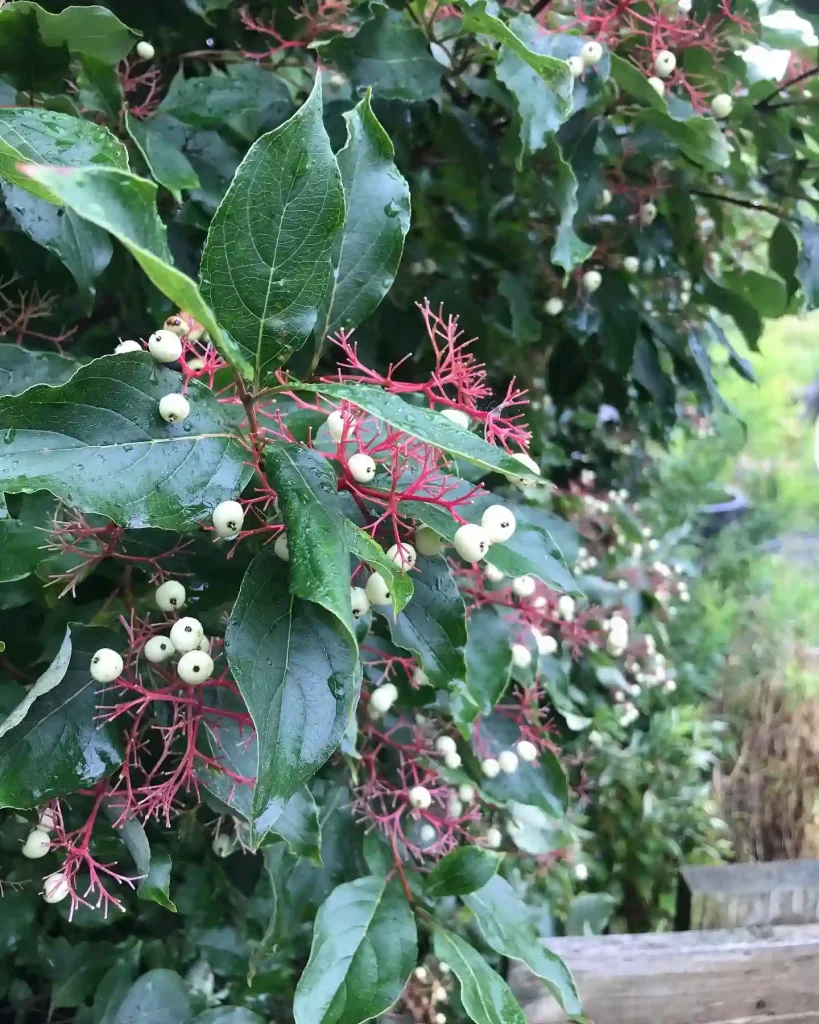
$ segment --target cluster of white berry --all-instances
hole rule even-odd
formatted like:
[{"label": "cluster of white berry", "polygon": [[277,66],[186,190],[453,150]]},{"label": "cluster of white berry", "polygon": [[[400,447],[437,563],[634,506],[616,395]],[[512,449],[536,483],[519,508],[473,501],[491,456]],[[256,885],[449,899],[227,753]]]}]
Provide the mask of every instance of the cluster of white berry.
[{"label": "cluster of white berry", "polygon": [[[50,832],[55,826],[55,819],[53,811],[49,808],[44,808],[40,814],[37,826],[30,831],[23,845],[22,850],[23,855],[30,859],[39,859],[45,856],[51,849],[51,839]],[[44,878],[42,895],[45,902],[53,904],[59,902],[68,896],[70,888],[64,872],[58,871],[50,874]]]},{"label": "cluster of white berry", "polygon": [[484,776],[489,779],[494,779],[502,772],[506,774],[512,774],[517,771],[521,760],[525,762],[533,762],[537,757],[537,748],[533,743],[527,740],[520,740],[515,746],[515,750],[505,750],[500,752],[497,757],[484,758],[481,763],[481,770]]},{"label": "cluster of white berry", "polygon": [[609,619],[603,622],[603,629],[607,634],[606,648],[613,657],[619,657],[623,655],[629,644],[629,626],[626,619],[618,615],[612,615]]},{"label": "cluster of white berry", "polygon": [[[181,358],[183,349],[180,338],[183,333],[188,334],[188,326],[179,318],[171,318],[163,329],[157,330],[148,338],[148,351],[157,362],[167,364],[176,362]],[[182,393],[170,393],[161,398],[158,407],[161,418],[167,423],[179,423],[187,419],[190,413],[190,403]],[[115,354],[144,351],[139,342],[132,340],[123,340],[115,348]],[[179,326],[175,331],[167,325],[173,321],[179,321]]]},{"label": "cluster of white berry", "polygon": [[577,78],[581,77],[587,67],[591,67],[595,65],[602,59],[603,53],[602,45],[595,41],[591,40],[583,44],[579,55],[575,55],[568,58],[566,62],[573,78]]}]

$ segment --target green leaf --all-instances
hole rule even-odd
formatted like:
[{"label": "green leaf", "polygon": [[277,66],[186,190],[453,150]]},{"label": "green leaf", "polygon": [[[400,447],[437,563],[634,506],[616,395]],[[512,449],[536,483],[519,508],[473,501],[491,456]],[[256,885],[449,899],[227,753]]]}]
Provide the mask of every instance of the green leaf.
[{"label": "green leaf", "polygon": [[340,329],[352,330],[375,310],[393,283],[403,251],[404,239],[410,226],[410,196],[408,184],[395,166],[393,144],[372,111],[369,92],[353,110],[344,114],[347,127],[347,142],[337,157],[346,202],[347,216],[343,231],[336,238],[333,254],[333,271],[319,316],[316,332],[319,341]]},{"label": "green leaf", "polygon": [[0,738],[24,721],[35,701],[58,685],[65,676],[71,660],[72,652],[71,630],[67,628],[59,651],[49,667],[28,690],[25,696],[0,724]]},{"label": "green leaf", "polygon": [[[137,889],[138,898],[156,903],[170,911],[176,912],[176,907],[169,897],[171,858],[166,852],[159,852],[152,849],[142,824],[135,818],[130,818],[115,830],[130,853],[136,867],[140,879]],[[106,803],[103,806],[112,824],[120,818],[120,810]]]},{"label": "green leaf", "polygon": [[256,556],[245,575],[226,630],[226,658],[254,723],[258,740],[258,768],[252,811],[257,815],[268,809],[269,801],[278,800],[282,806],[324,763],[339,743],[358,695],[360,676],[355,642],[339,620],[315,603],[299,600],[289,592],[286,566],[269,547]]},{"label": "green leaf", "polygon": [[684,121],[676,120],[664,113],[656,110],[646,110],[641,113],[640,120],[656,129],[672,140],[686,157],[706,170],[714,171],[726,168],[730,163],[732,148],[726,139],[717,121],[713,117],[697,116]]},{"label": "green leaf", "polygon": [[166,424],[157,413],[160,398],[180,388],[180,375],[155,363],[146,352],[106,356],[80,368],[68,382],[56,387],[39,385],[19,395],[0,398],[0,420],[7,432],[0,450],[0,489],[15,493],[46,489],[69,504],[106,516],[121,525],[136,527],[153,526],[171,530],[191,529],[221,501],[238,496],[249,476],[245,450],[236,441],[230,416],[208,388],[195,381],[189,388],[190,415],[182,424]]},{"label": "green leaf", "polygon": [[294,1004],[295,1024],[356,1024],[379,1016],[398,999],[415,964],[417,956],[417,936],[414,918],[399,881],[370,876],[338,886],[321,906],[315,921],[310,959],[297,985]]},{"label": "green leaf", "polygon": [[518,344],[525,345],[538,341],[541,334],[541,321],[534,316],[532,308],[533,298],[531,289],[526,281],[519,274],[508,271],[503,271],[500,276],[498,284],[498,293],[506,299],[509,306],[512,323],[512,335]]},{"label": "green leaf", "polygon": [[16,519],[6,518],[0,520],[0,583],[7,583],[22,579],[34,572],[39,564],[47,555],[42,549],[48,540],[48,534],[42,529],[31,523]]},{"label": "green leaf", "polygon": [[371,88],[380,100],[398,100],[408,103],[425,101],[437,96],[442,70],[441,65],[432,57],[425,37],[419,26],[406,15],[379,3],[370,3],[373,14],[353,36],[339,33],[327,43],[322,44],[319,51],[323,60],[338,67],[350,80],[354,89]]},{"label": "green leaf", "polygon": [[502,450],[436,412],[407,403],[397,395],[384,391],[379,388],[356,384],[309,384],[293,383],[292,390],[318,393],[338,401],[346,400],[389,425],[436,447],[454,456],[476,464],[487,470],[495,470],[510,476],[537,479],[529,470]]},{"label": "green leaf", "polygon": [[188,987],[180,976],[175,971],[159,968],[148,972],[137,979],[112,1017],[112,1024],[189,1024],[193,1017],[193,1012]]},{"label": "green leaf", "polygon": [[264,1018],[245,1008],[223,1006],[218,1008],[207,1010],[200,1014],[193,1020],[192,1024],[266,1024]]},{"label": "green leaf", "polygon": [[178,202],[182,201],[182,190],[197,189],[200,183],[198,176],[182,151],[187,132],[180,123],[167,115],[157,114],[145,120],[139,120],[126,111],[125,120],[126,129],[138,147],[147,164],[151,174],[160,184],[167,188]]},{"label": "green leaf", "polygon": [[[481,789],[493,800],[506,803],[513,801],[538,807],[554,816],[563,816],[568,806],[568,784],[564,770],[554,753],[547,749],[540,752],[535,763],[521,762],[513,775],[501,774],[494,779],[481,779]],[[483,755],[497,757],[501,751],[512,749],[520,737],[520,729],[514,721],[498,712],[481,718],[478,728]]]},{"label": "green leaf", "polygon": [[784,314],[787,304],[787,294],[783,282],[772,276],[753,270],[725,272],[722,278],[726,286],[744,299],[763,317],[776,318]]},{"label": "green leaf", "polygon": [[345,208],[341,178],[322,119],[321,79],[318,75],[312,94],[298,112],[283,125],[257,141],[247,153],[212,221],[202,259],[202,292],[213,306],[221,323],[236,342],[257,380],[264,380],[304,344],[315,326],[332,273],[332,255],[335,237],[344,224]]},{"label": "green leaf", "polygon": [[0,344],[0,397],[19,394],[37,384],[46,384],[57,385],[67,380],[77,369],[79,364],[75,361],[51,352],[33,352],[16,345]]},{"label": "green leaf", "polygon": [[226,127],[249,143],[254,141],[259,135],[278,126],[292,113],[293,103],[287,84],[279,74],[254,62],[247,61],[229,65],[225,71],[213,68],[208,75],[187,78],[181,69],[174,78],[159,108],[159,115],[167,115],[193,127],[223,131]]},{"label": "green leaf", "polygon": [[737,326],[743,334],[751,349],[757,350],[757,344],[762,332],[762,320],[756,308],[742,295],[726,286],[707,273],[705,280],[703,296],[705,301],[727,315],[733,318]]},{"label": "green leaf", "polygon": [[8,78],[18,90],[28,92],[60,89],[69,71],[69,63],[71,55],[87,55],[110,64],[118,62],[130,52],[140,35],[120,21],[112,12],[101,6],[93,5],[70,6],[55,15],[29,0],[17,0],[6,4],[0,10],[0,74]]},{"label": "green leaf", "polygon": [[400,614],[394,615],[390,606],[375,606],[388,623],[393,643],[417,655],[433,687],[448,688],[453,680],[464,680],[466,673],[465,655],[466,635],[465,612],[463,600],[443,556],[427,557],[419,556],[413,577],[414,589],[413,599]]},{"label": "green leaf", "polygon": [[85,300],[86,311],[90,311],[94,300],[96,280],[108,266],[113,252],[111,241],[107,234],[97,227],[82,220],[71,210],[55,206],[15,185],[3,184],[3,194],[6,208],[17,226],[34,241],[56,255],[70,272]]},{"label": "green leaf", "polygon": [[[582,1012],[576,987],[570,972],[561,959],[546,948],[533,922],[531,912],[504,878],[495,875],[481,889],[463,897],[464,902],[474,913],[476,923],[485,942],[502,956],[522,962],[539,978],[543,980],[567,1014],[575,1016]],[[447,961],[456,969],[452,961]]]},{"label": "green leaf", "polygon": [[350,554],[347,543],[347,531],[338,493],[337,477],[332,464],[317,451],[288,442],[276,442],[266,450],[266,470],[277,494],[287,533],[287,541],[290,554],[290,589],[296,597],[319,604],[337,618],[354,639],[355,633],[350,594]]},{"label": "green leaf", "polygon": [[157,185],[127,172],[108,168],[84,168],[71,171],[26,165],[26,173],[47,190],[48,197],[69,207],[80,217],[109,232],[128,249],[156,287],[206,328],[213,342],[230,363],[247,375],[250,371],[232,340],[221,331],[212,311],[203,298],[195,282],[174,266],[167,243],[166,228],[156,212]]},{"label": "green leaf", "polygon": [[348,519],[345,524],[349,549],[354,556],[381,574],[387,582],[392,599],[392,606],[395,613],[401,612],[411,600],[414,589],[412,577],[401,569],[392,559],[388,558],[383,548],[364,530],[358,527]]},{"label": "green leaf", "polygon": [[789,299],[798,288],[796,277],[799,260],[799,249],[796,237],[786,222],[780,220],[769,239],[768,250],[769,267],[782,278],[786,283]]},{"label": "green leaf", "polygon": [[121,764],[124,756],[121,736],[117,726],[99,724],[100,702],[99,685],[91,677],[89,669],[93,653],[101,647],[119,647],[123,643],[121,635],[105,628],[74,625],[71,631],[72,650],[68,668],[58,685],[38,698],[23,720],[0,738],[0,806],[19,808],[34,807],[51,798],[70,794],[105,777]]},{"label": "green leaf", "polygon": [[[0,174],[6,181],[53,203],[61,203],[61,199],[44,184],[19,169],[20,164],[36,164],[52,167],[81,167],[97,165],[128,170],[127,151],[122,143],[104,127],[63,113],[35,108],[0,109]],[[9,6],[5,6],[0,11],[0,19]]]},{"label": "green leaf", "polygon": [[474,1024],[526,1024],[526,1019],[513,993],[504,980],[493,970],[476,950],[456,934],[436,926],[434,930],[433,945],[435,956],[449,965],[461,984],[460,997],[465,1011]]},{"label": "green leaf", "polygon": [[552,178],[554,196],[560,216],[551,253],[552,262],[561,267],[568,274],[583,263],[594,251],[595,247],[581,240],[574,230],[574,219],[578,209],[577,191],[578,185],[574,172],[570,164],[564,160],[560,145],[556,139],[552,138],[549,143],[548,154],[555,162],[556,170]]},{"label": "green leaf", "polygon": [[617,906],[617,899],[608,893],[595,892],[593,893],[581,893],[573,897],[569,905],[566,926],[566,935],[601,935],[607,926],[612,915]]},{"label": "green leaf", "polygon": [[491,605],[473,608],[467,622],[466,669],[465,682],[452,687],[451,708],[454,720],[463,733],[481,715],[489,714],[505,691],[509,682],[511,670],[511,647],[509,627]]},{"label": "green leaf", "polygon": [[78,102],[84,113],[93,112],[102,114],[109,123],[118,123],[120,113],[124,104],[124,95],[121,83],[114,66],[98,59],[85,55],[80,60],[81,70],[77,77],[78,95]]},{"label": "green leaf", "polygon": [[665,99],[659,95],[648,83],[648,79],[644,73],[629,61],[614,53],[610,53],[611,74],[620,89],[628,93],[645,106],[649,107],[656,111],[668,113],[668,107]]},{"label": "green leaf", "polygon": [[503,858],[502,854],[474,846],[462,846],[443,857],[425,878],[425,895],[431,899],[447,896],[462,896],[482,887],[495,875]]},{"label": "green leaf", "polygon": [[[563,555],[549,527],[538,522],[532,510],[512,502],[504,502],[515,514],[517,521],[515,533],[509,541],[491,546],[484,560],[510,576],[535,575],[552,588],[569,591],[577,591],[577,585],[565,565]],[[447,541],[452,541],[459,525],[446,510],[426,502],[402,501],[399,506],[399,512],[415,519],[432,529]],[[480,523],[482,513],[488,506],[499,503],[497,496],[487,492],[478,492],[470,502],[458,506],[459,514],[469,522]],[[538,517],[548,522],[549,516]],[[463,483],[464,494],[469,487]],[[458,492],[450,491],[451,496]]]},{"label": "green leaf", "polygon": [[528,14],[520,14],[511,19],[508,26],[487,12],[484,0],[464,9],[464,29],[468,31],[474,22],[477,30],[487,32],[502,42],[501,57],[496,66],[496,76],[516,98],[520,117],[521,148],[518,163],[527,149],[531,152],[541,149],[572,113],[572,96],[574,83],[565,60],[558,59],[542,51],[551,47],[550,38]]}]

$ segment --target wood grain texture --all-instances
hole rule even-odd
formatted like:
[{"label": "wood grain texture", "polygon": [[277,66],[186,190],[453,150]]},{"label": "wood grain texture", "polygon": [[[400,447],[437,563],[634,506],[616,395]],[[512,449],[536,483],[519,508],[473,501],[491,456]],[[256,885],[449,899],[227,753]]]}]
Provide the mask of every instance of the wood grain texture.
[{"label": "wood grain texture", "polygon": [[[576,979],[585,1011],[594,1024],[819,1024],[819,926],[808,925],[799,927],[782,926],[658,934],[549,939],[549,948],[565,959]],[[542,985],[521,965],[514,964],[508,981],[524,1008],[529,1024],[564,1024],[568,1020]]]}]

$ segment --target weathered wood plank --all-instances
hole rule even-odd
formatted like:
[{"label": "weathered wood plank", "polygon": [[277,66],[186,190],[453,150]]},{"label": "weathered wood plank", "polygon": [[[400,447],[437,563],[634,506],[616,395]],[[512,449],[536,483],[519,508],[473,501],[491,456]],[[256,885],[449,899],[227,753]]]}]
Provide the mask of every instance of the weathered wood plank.
[{"label": "weathered wood plank", "polygon": [[758,925],[794,925],[819,923],[819,861],[805,860],[715,866],[689,867],[681,869],[676,928],[700,930]]},{"label": "weathered wood plank", "polygon": [[[819,926],[808,925],[799,927],[782,926],[658,934],[549,939],[549,948],[564,958],[575,975],[585,1011],[596,1024],[819,1024]],[[542,984],[520,964],[513,965],[508,980],[525,1009],[529,1024],[565,1024],[566,1018]]]}]

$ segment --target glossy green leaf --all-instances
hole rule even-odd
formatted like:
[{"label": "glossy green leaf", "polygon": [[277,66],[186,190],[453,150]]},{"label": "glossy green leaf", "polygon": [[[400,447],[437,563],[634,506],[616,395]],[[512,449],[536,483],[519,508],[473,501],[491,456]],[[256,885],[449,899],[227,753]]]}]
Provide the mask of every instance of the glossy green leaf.
[{"label": "glossy green leaf", "polygon": [[193,1013],[188,987],[180,976],[175,971],[158,968],[148,972],[137,979],[112,1017],[112,1024],[188,1024],[192,1021]]},{"label": "glossy green leaf", "polygon": [[578,894],[573,897],[569,905],[566,923],[566,934],[575,936],[598,935],[603,933],[618,905],[617,898],[606,892],[588,892]]},{"label": "glossy green leaf", "polygon": [[0,109],[0,177],[34,195],[58,204],[61,198],[43,183],[22,172],[19,164],[38,164],[53,167],[74,167],[99,166],[128,170],[127,151],[121,142],[107,129],[94,123],[65,114],[43,109],[23,108]]},{"label": "glossy green leaf", "polygon": [[182,424],[168,424],[158,415],[158,402],[164,395],[179,390],[180,376],[169,369],[158,367],[146,353],[106,356],[80,368],[68,382],[57,387],[40,385],[21,394],[0,399],[0,422],[8,432],[0,449],[0,488],[12,493],[48,490],[68,503],[106,516],[122,525],[182,530],[194,527],[221,501],[238,496],[249,476],[245,450],[235,440],[232,420],[207,387],[195,381],[188,391],[191,413]]},{"label": "glossy green leaf", "polygon": [[540,319],[535,315],[533,308],[533,292],[527,281],[520,274],[509,271],[502,271],[498,284],[498,292],[508,301],[512,324],[512,334],[515,341],[522,346],[536,342],[540,339],[542,327]]},{"label": "glossy green leaf", "polygon": [[762,333],[762,320],[756,308],[740,293],[726,286],[723,282],[708,274],[704,282],[704,297],[705,301],[727,315],[733,318],[737,326],[744,336],[750,348],[756,350],[758,341]]},{"label": "glossy green leaf", "polygon": [[561,268],[568,274],[583,263],[594,251],[594,247],[580,239],[574,229],[574,219],[578,209],[577,193],[578,189],[577,179],[570,164],[564,160],[560,145],[553,137],[548,144],[548,154],[554,161],[556,169],[552,177],[554,196],[560,215],[551,254],[552,262]]},{"label": "glossy green leaf", "polygon": [[399,881],[369,876],[338,886],[321,906],[315,921],[310,958],[296,988],[294,1014],[296,1024],[356,1024],[379,1016],[398,999],[417,959],[417,938],[414,918]]},{"label": "glossy green leaf", "polygon": [[[552,588],[569,591],[577,591],[577,585],[565,565],[565,561],[558,543],[548,527],[537,520],[527,507],[511,502],[504,502],[516,514],[517,524],[513,537],[504,543],[491,546],[485,560],[511,577],[523,575],[535,575]],[[399,504],[401,512],[428,526],[446,540],[452,541],[459,526],[447,511],[427,502],[404,501]],[[459,512],[467,521],[479,523],[483,512],[488,506],[498,502],[497,496],[487,492],[478,492],[470,502],[459,506]],[[465,494],[468,488],[463,484]]]},{"label": "glossy green leaf", "polygon": [[433,935],[433,947],[436,958],[448,964],[460,982],[460,997],[464,1010],[475,1024],[526,1024],[526,1019],[511,989],[474,948],[456,934],[436,926]]},{"label": "glossy green leaf", "polygon": [[356,644],[339,619],[312,602],[302,601],[290,593],[287,566],[268,547],[255,558],[243,579],[226,632],[226,652],[231,671],[255,724],[258,741],[258,768],[252,811],[257,815],[268,809],[271,801],[279,800],[281,807],[324,763],[340,741],[357,698],[360,679]]},{"label": "glossy green leaf", "polygon": [[79,364],[73,360],[48,351],[30,351],[19,346],[8,344],[0,344],[0,397],[19,394],[37,384],[45,384],[58,385],[67,380],[77,369]]},{"label": "glossy green leaf", "polygon": [[391,606],[375,606],[386,618],[394,644],[417,655],[432,686],[448,688],[453,680],[464,680],[466,673],[465,655],[466,637],[465,610],[463,600],[444,558],[440,556],[428,558],[420,556],[413,574],[414,597],[400,614],[394,615]]},{"label": "glossy green leaf", "polygon": [[796,276],[799,260],[799,248],[795,235],[786,222],[780,220],[769,239],[768,248],[769,267],[785,281],[789,298],[798,288]]},{"label": "glossy green leaf", "polygon": [[336,66],[348,76],[355,89],[371,88],[378,99],[402,101],[406,103],[419,102],[431,99],[438,94],[442,68],[432,56],[424,34],[416,22],[406,14],[380,3],[371,3],[370,10],[374,13],[353,36],[339,34],[320,47],[321,59]]},{"label": "glossy green leaf", "polygon": [[17,0],[4,5],[0,11],[0,74],[12,81],[17,89],[28,92],[52,89],[59,90],[69,70],[70,56],[88,55],[111,64],[123,59],[132,49],[141,34],[129,28],[105,7],[94,5],[69,6],[55,15],[29,0]]},{"label": "glossy green leaf", "polygon": [[22,579],[34,572],[39,564],[47,555],[42,549],[48,541],[48,534],[36,525],[16,519],[6,518],[0,520],[0,583],[7,583]]},{"label": "glossy green leaf", "polygon": [[445,896],[461,896],[482,888],[496,873],[504,855],[474,846],[462,846],[440,859],[426,877],[424,889],[426,896],[432,900]]},{"label": "glossy green leaf", "polygon": [[402,571],[395,561],[388,558],[383,548],[364,530],[358,527],[348,519],[345,524],[349,549],[352,554],[383,576],[388,583],[393,608],[396,613],[402,611],[412,598],[414,587],[411,575]]},{"label": "glossy green leaf", "polygon": [[487,470],[495,470],[510,476],[535,479],[534,475],[519,462],[508,455],[502,450],[436,412],[407,403],[400,397],[379,388],[356,384],[293,384],[293,390],[309,391],[330,397],[337,401],[346,400],[373,416],[458,458],[462,458]]},{"label": "glossy green leaf", "polygon": [[748,270],[728,272],[723,274],[723,280],[726,286],[747,301],[762,317],[777,318],[784,314],[787,304],[787,296],[785,285],[778,278],[750,269]]},{"label": "glossy green leaf", "polygon": [[523,962],[537,977],[543,980],[566,1013],[574,1016],[582,1013],[577,990],[570,972],[562,960],[545,946],[533,922],[532,914],[505,878],[495,875],[481,888],[463,897],[463,901],[474,913],[477,926],[488,945],[503,956]]},{"label": "glossy green leaf", "polygon": [[667,113],[668,107],[665,98],[660,96],[648,83],[648,77],[635,65],[613,52],[610,56],[612,76],[620,89],[626,92],[645,106],[657,111]]},{"label": "glossy green leaf", "polygon": [[351,330],[371,314],[391,287],[397,271],[410,221],[410,197],[408,184],[395,166],[393,144],[372,111],[369,93],[353,110],[345,114],[348,140],[337,156],[346,201],[347,215],[343,231],[337,236],[333,253],[333,271],[319,316],[316,332],[318,341],[340,329]]},{"label": "glossy green leaf", "polygon": [[[152,849],[142,824],[137,818],[131,818],[116,827],[116,833],[122,841],[133,859],[139,878],[137,893],[139,898],[156,903],[175,913],[176,907],[169,897],[171,859],[167,852]],[[119,821],[121,810],[115,805],[106,803],[102,806],[113,826]]]},{"label": "glossy green leaf", "polygon": [[224,1006],[205,1011],[194,1018],[192,1024],[266,1024],[265,1018],[243,1007],[235,1007]]},{"label": "glossy green leaf", "polygon": [[29,687],[24,697],[0,722],[0,738],[19,725],[25,720],[36,700],[55,688],[65,676],[70,664],[73,648],[70,628],[66,628],[65,635],[57,654],[45,672],[40,675],[33,685]]},{"label": "glossy green leaf", "polygon": [[61,202],[82,218],[109,232],[128,249],[157,288],[205,327],[213,341],[228,361],[243,372],[249,372],[238,349],[222,331],[194,281],[174,266],[167,243],[166,228],[156,212],[156,184],[124,171],[98,168],[85,168],[71,171],[28,165],[25,170],[32,180],[44,187],[53,201]]},{"label": "glossy green leaf", "polygon": [[167,115],[157,114],[145,120],[139,120],[126,111],[125,122],[127,131],[138,147],[147,164],[151,174],[157,182],[167,188],[178,202],[182,201],[182,191],[199,188],[199,178],[182,150],[187,132],[180,123]]},{"label": "glossy green leaf", "polygon": [[511,667],[511,639],[509,626],[491,605],[472,609],[467,623],[466,666],[465,681],[454,686],[451,695],[452,718],[463,732],[481,715],[489,714],[505,691],[510,679]]},{"label": "glossy green leaf", "polygon": [[119,116],[124,104],[124,93],[115,66],[91,56],[85,55],[80,58],[80,71],[77,76],[78,98],[79,105],[85,113],[101,113],[109,123],[118,123]]},{"label": "glossy green leaf", "polygon": [[321,76],[307,101],[290,120],[255,143],[244,158],[211,223],[201,265],[202,293],[211,303],[219,319],[239,347],[256,380],[264,380],[304,344],[314,328],[332,272],[332,254],[336,236],[343,226],[345,214],[344,195],[338,168],[322,119]]},{"label": "glossy green leaf", "polygon": [[661,111],[647,110],[641,113],[641,120],[655,128],[674,142],[684,156],[706,170],[716,171],[726,168],[730,163],[732,148],[726,139],[718,123],[713,117],[699,116],[683,121],[674,119]]},{"label": "glossy green leaf", "polygon": [[[554,816],[563,816],[568,806],[568,782],[564,771],[556,755],[547,749],[540,752],[536,762],[520,762],[516,771],[511,775],[502,773],[493,779],[482,779],[481,788],[491,799],[501,802],[515,801],[536,806]],[[513,720],[497,712],[481,718],[478,726],[482,755],[496,757],[501,751],[512,749],[520,737],[520,729]]]},{"label": "glossy green leaf", "polygon": [[159,114],[169,116],[193,127],[217,130],[229,129],[247,142],[252,142],[261,134],[278,126],[292,113],[294,105],[285,80],[275,71],[252,62],[228,64],[224,71],[213,68],[209,74],[197,77],[188,77],[181,71],[174,77],[159,109]]},{"label": "glossy green leaf", "polygon": [[109,264],[113,251],[112,243],[107,233],[78,217],[72,210],[59,207],[14,185],[4,184],[2,190],[6,208],[17,226],[28,236],[58,257],[70,272],[85,300],[86,310],[90,311],[95,293],[95,282]]},{"label": "glossy green leaf", "polygon": [[288,442],[276,442],[266,451],[266,471],[277,494],[287,533],[287,541],[290,554],[290,587],[294,596],[320,605],[334,615],[354,638],[355,634],[350,595],[350,553],[347,540],[348,535],[338,493],[337,477],[332,464],[317,451]]},{"label": "glossy green leaf", "polygon": [[73,625],[71,634],[72,650],[68,668],[58,685],[38,698],[22,721],[0,738],[0,806],[23,808],[36,806],[55,796],[65,796],[108,775],[121,764],[124,756],[119,724],[102,725],[99,721],[101,699],[98,684],[91,678],[89,667],[94,652],[101,647],[121,647],[124,639],[120,634],[100,627]]}]

